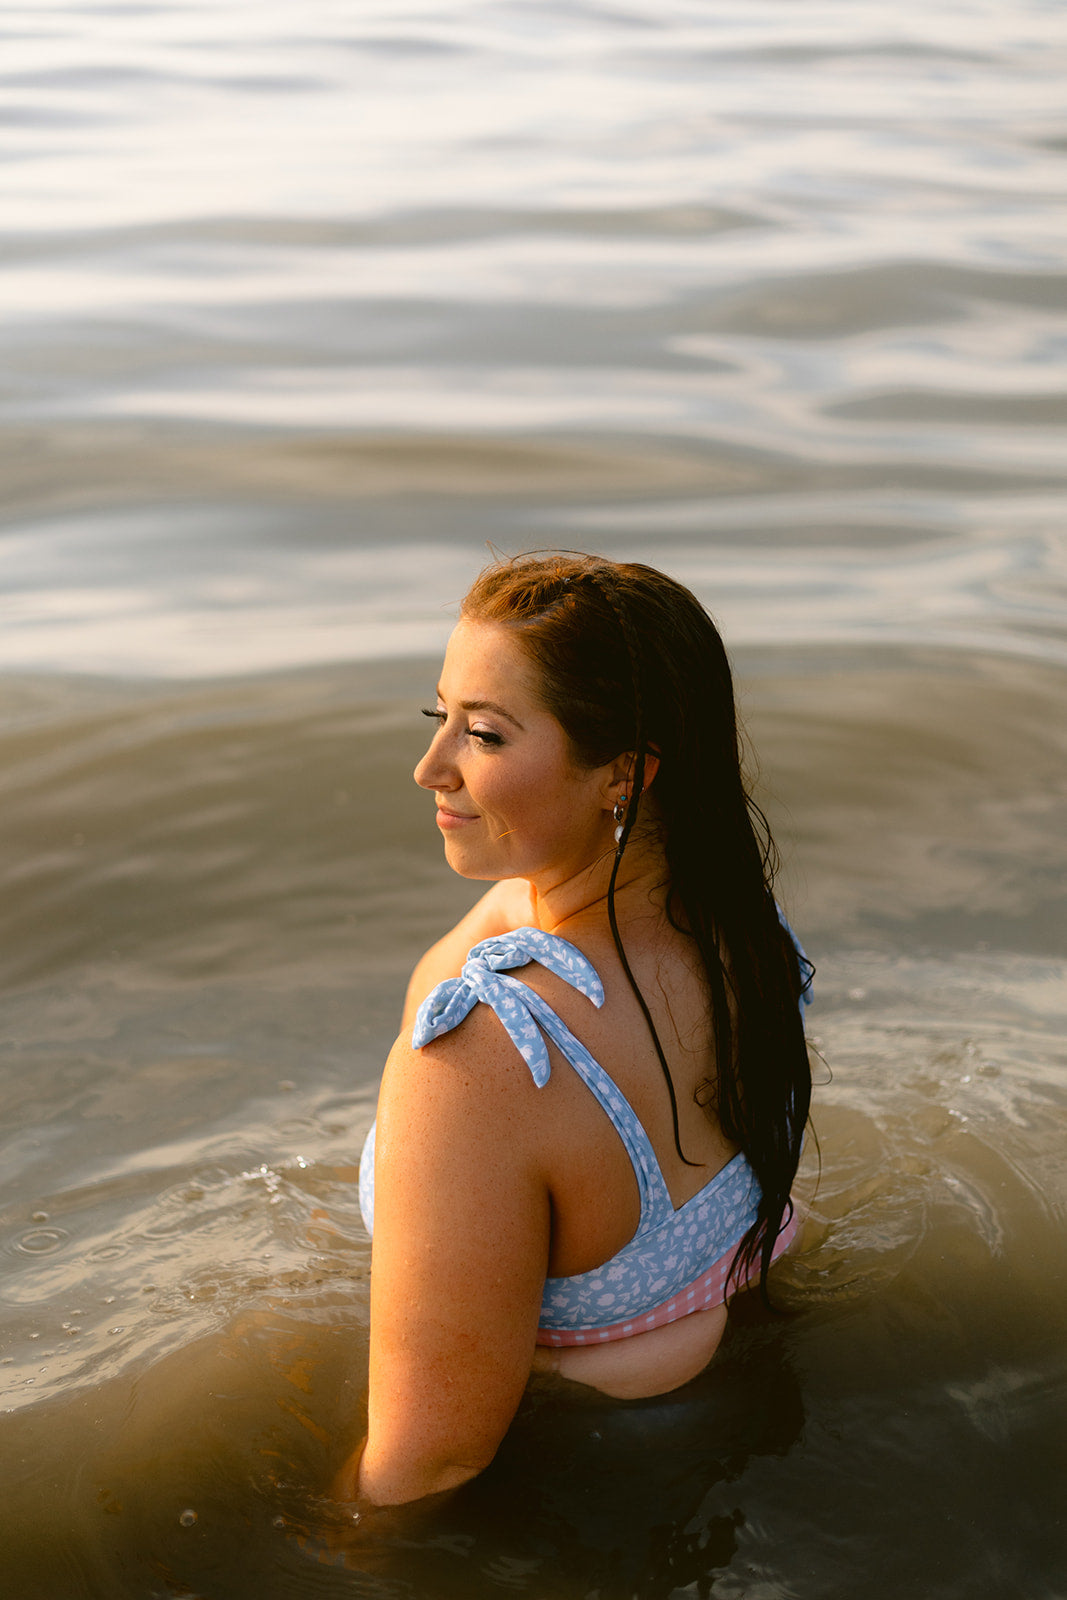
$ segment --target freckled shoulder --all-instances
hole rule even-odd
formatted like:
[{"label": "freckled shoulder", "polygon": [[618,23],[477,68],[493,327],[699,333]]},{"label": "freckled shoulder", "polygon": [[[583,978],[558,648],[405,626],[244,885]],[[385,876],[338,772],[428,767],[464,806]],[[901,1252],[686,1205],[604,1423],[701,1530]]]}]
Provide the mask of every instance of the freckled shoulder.
[{"label": "freckled shoulder", "polygon": [[463,1020],[448,1032],[416,1048],[407,1029],[397,1038],[387,1061],[382,1084],[383,1095],[392,1098],[395,1087],[404,1095],[418,1085],[434,1099],[469,1095],[483,1102],[503,1095],[516,1104],[536,1105],[538,1092],[527,1063],[490,1006],[476,1003]]}]

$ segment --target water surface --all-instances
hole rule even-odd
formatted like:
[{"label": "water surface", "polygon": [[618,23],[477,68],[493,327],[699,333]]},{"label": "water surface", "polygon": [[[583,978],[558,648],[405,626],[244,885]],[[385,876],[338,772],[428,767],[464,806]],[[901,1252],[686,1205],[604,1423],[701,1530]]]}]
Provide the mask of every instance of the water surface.
[{"label": "water surface", "polygon": [[[0,881],[0,1586],[25,1600],[147,1600],[147,1596],[697,1596],[1050,1597],[1063,1591],[1064,1118],[1067,616],[1064,20],[1043,4],[613,5],[154,5],[39,2],[4,19],[0,432]],[[361,1426],[370,1258],[351,1179],[411,962],[472,896],[442,871],[437,834],[410,776],[449,618],[490,544],[505,550],[562,544],[660,564],[693,586],[720,620],[738,672],[753,772],[784,851],[780,893],[817,964],[817,1112],[801,1182],[811,1208],[798,1252],[778,1273],[779,1319],[742,1307],[714,1366],[675,1398],[629,1406],[533,1390],[490,1473],[443,1508],[342,1528],[324,1490],[334,1461]]]}]

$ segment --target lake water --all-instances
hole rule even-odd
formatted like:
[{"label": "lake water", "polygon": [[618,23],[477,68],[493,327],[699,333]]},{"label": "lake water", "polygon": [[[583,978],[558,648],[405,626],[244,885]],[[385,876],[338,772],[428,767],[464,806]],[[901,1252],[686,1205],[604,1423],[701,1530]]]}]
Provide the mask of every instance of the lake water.
[{"label": "lake water", "polygon": [[[1067,1590],[1064,1529],[1067,934],[1067,14],[1038,0],[507,4],[33,0],[0,21],[0,795],[0,1592],[25,1600],[461,1597],[1047,1600]],[[812,1211],[777,1284],[784,1317],[741,1308],[717,1362],[681,1395],[631,1407],[533,1390],[492,1470],[447,1506],[340,1529],[323,1486],[359,1420],[365,1379],[369,1252],[351,1181],[410,964],[472,895],[444,870],[427,800],[409,780],[449,619],[490,545],[506,551],[561,544],[659,564],[693,586],[722,624],[785,864],[780,893],[817,964],[818,1101],[801,1184]]]}]

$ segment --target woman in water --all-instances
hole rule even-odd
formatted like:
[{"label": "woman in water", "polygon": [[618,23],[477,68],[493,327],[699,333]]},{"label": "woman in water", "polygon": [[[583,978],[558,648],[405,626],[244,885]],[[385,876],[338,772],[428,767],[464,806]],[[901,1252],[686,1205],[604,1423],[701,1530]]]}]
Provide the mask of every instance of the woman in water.
[{"label": "woman in water", "polygon": [[493,1459],[533,1370],[549,1370],[617,1397],[659,1396],[694,1377],[710,1361],[725,1328],[727,1297],[751,1281],[760,1283],[796,1228],[790,1197],[811,1091],[800,1010],[811,970],[780,918],[771,889],[773,845],[742,781],[731,674],[717,629],[690,591],[651,567],[564,554],[499,562],[481,574],[463,603],[430,715],[437,727],[414,778],[434,794],[447,862],[458,874],[493,885],[454,929],[424,955],[411,978],[401,1033],[385,1066],[376,1121],[361,1162],[361,1204],[373,1236],[368,1437],[337,1480],[340,1497],[393,1505],[460,1485]]}]

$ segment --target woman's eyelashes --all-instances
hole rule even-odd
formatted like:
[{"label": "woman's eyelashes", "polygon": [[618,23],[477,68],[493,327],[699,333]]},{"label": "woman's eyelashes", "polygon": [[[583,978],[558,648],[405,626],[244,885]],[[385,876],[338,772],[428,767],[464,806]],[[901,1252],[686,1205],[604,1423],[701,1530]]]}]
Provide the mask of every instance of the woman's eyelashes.
[{"label": "woman's eyelashes", "polygon": [[[484,746],[501,746],[504,742],[502,736],[492,730],[473,727],[468,727],[463,730],[466,735],[478,741]],[[447,712],[441,708],[422,708],[422,714],[437,721],[438,725],[443,725],[447,718]]]}]

